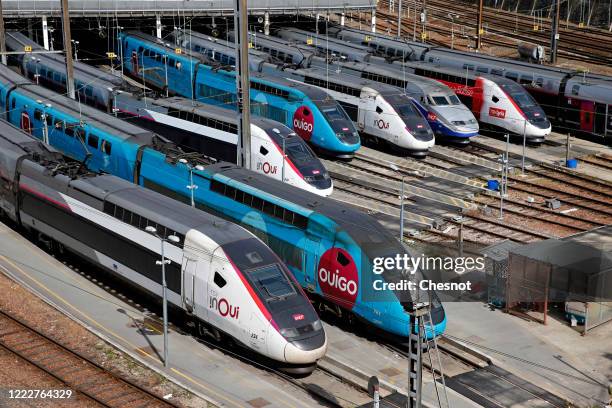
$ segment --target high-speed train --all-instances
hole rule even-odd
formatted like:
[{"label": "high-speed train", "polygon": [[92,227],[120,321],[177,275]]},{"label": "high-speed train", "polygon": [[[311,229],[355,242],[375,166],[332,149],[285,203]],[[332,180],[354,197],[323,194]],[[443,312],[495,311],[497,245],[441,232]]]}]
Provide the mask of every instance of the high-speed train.
[{"label": "high-speed train", "polygon": [[317,55],[328,58],[332,57],[339,58],[349,61],[369,62],[373,58],[377,59],[372,53],[367,46],[363,46],[358,44],[350,44],[343,41],[340,41],[333,37],[329,37],[324,34],[318,34],[292,27],[290,28],[282,28],[275,31],[274,35],[288,41],[301,44],[305,44],[312,49],[316,51]]},{"label": "high-speed train", "polygon": [[242,225],[264,241],[283,261],[303,288],[312,296],[319,306],[350,320],[358,319],[402,341],[407,338],[412,330],[409,313],[413,302],[428,301],[432,304],[432,327],[426,332],[429,337],[444,331],[446,323],[445,311],[435,292],[414,294],[410,291],[385,289],[384,282],[404,283],[406,279],[422,279],[418,273],[406,276],[406,271],[390,268],[379,274],[374,272],[374,263],[383,258],[411,256],[408,250],[400,244],[396,237],[371,216],[333,200],[315,195],[271,178],[225,162],[215,163],[196,153],[186,153],[173,143],[155,134],[32,83],[5,66],[0,65],[0,108],[3,118],[50,144],[72,158],[84,162],[90,170],[112,174],[181,201],[190,202],[192,198],[196,207]]},{"label": "high-speed train", "polygon": [[456,143],[463,144],[469,142],[469,138],[477,135],[479,131],[478,122],[471,111],[461,102],[453,91],[448,86],[433,79],[422,77],[408,72],[404,69],[390,64],[383,65],[370,63],[350,62],[336,62],[327,67],[328,61],[315,57],[311,59],[310,67],[318,67],[319,71],[333,68],[353,77],[355,82],[361,78],[400,88],[405,94],[411,98],[429,124],[436,136],[451,140]]},{"label": "high-speed train", "polygon": [[353,77],[342,72],[328,71],[313,69],[291,69],[287,68],[282,70],[275,69],[267,71],[273,74],[280,75],[289,80],[303,82],[309,85],[316,86],[324,90],[340,103],[360,131],[362,136],[367,138],[378,144],[387,144],[397,151],[415,156],[424,157],[435,142],[433,133],[427,121],[413,103],[413,100],[396,87]]},{"label": "high-speed train", "polygon": [[[316,69],[293,69],[284,65],[274,65],[266,63],[258,66],[260,71],[299,83],[303,83],[320,88],[339,102],[362,135],[377,144],[387,144],[398,151],[416,156],[425,156],[430,148],[434,143],[433,133],[418,109],[413,104],[412,100],[394,87],[363,79],[358,81],[343,73],[320,71]],[[235,58],[235,49],[228,49],[225,53],[225,58]],[[194,39],[203,35],[192,32],[191,35]]]},{"label": "high-speed train", "polygon": [[[261,240],[239,226],[111,175],[99,175],[83,170],[82,163],[64,159],[58,152],[0,119],[0,173],[4,179],[0,186],[0,209],[13,221],[54,247],[69,251],[102,268],[109,273],[158,298],[162,290],[161,268],[153,266],[160,257],[160,237],[164,238],[164,256],[169,263],[165,265],[169,305],[185,313],[198,326],[200,334],[209,334],[221,340],[227,335],[244,347],[268,358],[278,368],[296,374],[310,373],[327,350],[327,338],[315,310],[297,282],[283,263]],[[147,231],[145,227],[155,227],[157,236]]]},{"label": "high-speed train", "polygon": [[351,29],[337,27],[329,30],[330,36],[364,45],[369,45],[373,51],[380,55],[389,56],[416,61],[425,61],[444,67],[506,77],[521,84],[542,107],[551,121],[562,130],[573,130],[579,133],[596,136],[612,136],[612,77],[562,68],[539,65],[526,62],[455,50],[416,42],[402,41],[387,36]]},{"label": "high-speed train", "polygon": [[[150,95],[142,98],[140,94],[131,94],[119,77],[114,77],[114,83],[107,81],[103,71],[76,61],[74,67],[76,87],[80,101],[151,130],[169,139],[188,151],[196,151],[219,161],[237,162],[236,146],[238,141],[236,117],[233,111],[179,97],[170,98],[174,106],[169,106],[166,100]],[[251,122],[251,169],[255,171],[323,196],[330,195],[333,189],[332,181],[325,167],[308,146],[298,135],[280,123],[261,117],[253,116]],[[65,65],[54,58],[48,58],[48,54],[39,54],[35,64],[29,63],[26,56],[20,69],[25,76],[48,88],[62,93],[66,93]],[[27,37],[21,41],[31,41]],[[42,73],[38,78],[36,73]]]},{"label": "high-speed train", "polygon": [[[261,73],[255,73],[250,76],[251,113],[286,124],[305,140],[312,144],[318,151],[336,158],[351,159],[360,146],[360,138],[357,130],[343,108],[330,96],[317,88]],[[123,47],[126,70],[136,77],[143,78],[151,86],[162,88],[167,87],[174,94],[224,107],[235,108],[237,99],[236,93],[235,72],[223,70],[220,66],[209,65],[192,52],[175,54],[173,49],[154,37],[143,33],[120,33],[119,46]],[[164,63],[161,58],[164,54],[170,63]]]},{"label": "high-speed train", "polygon": [[[226,66],[236,66],[236,61],[234,44],[221,39],[215,38],[190,30],[175,29],[166,37],[177,45],[191,50],[207,56],[211,59],[220,63]],[[276,62],[274,58],[268,54],[254,49],[249,49],[249,62],[250,70],[255,71],[259,71],[262,64],[267,62],[272,63]]]}]

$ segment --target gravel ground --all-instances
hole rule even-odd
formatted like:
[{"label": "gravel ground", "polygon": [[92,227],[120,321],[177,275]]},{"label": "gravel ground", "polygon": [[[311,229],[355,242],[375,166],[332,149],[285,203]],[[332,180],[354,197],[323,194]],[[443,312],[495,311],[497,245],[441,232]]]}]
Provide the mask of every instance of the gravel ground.
[{"label": "gravel ground", "polygon": [[[103,341],[80,325],[45,303],[27,290],[4,275],[0,273],[0,308],[46,334],[101,365],[151,390],[159,395],[173,394],[173,401],[190,408],[199,408],[208,407],[207,402],[177,386],[158,374],[141,365],[130,357]],[[90,406],[74,398],[63,405],[42,400],[28,400],[23,403],[3,405],[6,401],[2,399],[6,393],[3,389],[20,388],[30,389],[53,388],[62,388],[56,380],[32,366],[0,350],[0,396],[0,406],[19,407],[23,406],[42,407],[52,406],[69,407],[86,407]]]}]

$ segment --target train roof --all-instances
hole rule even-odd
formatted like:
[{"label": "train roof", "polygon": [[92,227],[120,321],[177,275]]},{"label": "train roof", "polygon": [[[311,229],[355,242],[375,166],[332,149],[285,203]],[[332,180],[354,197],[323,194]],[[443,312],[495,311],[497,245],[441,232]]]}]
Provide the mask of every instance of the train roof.
[{"label": "train roof", "polygon": [[32,153],[36,153],[44,155],[51,159],[59,160],[62,156],[60,152],[36,139],[21,129],[14,126],[10,123],[0,118],[0,149],[3,151],[11,151],[18,157]]},{"label": "train roof", "polygon": [[[200,41],[204,43],[214,44],[219,47],[227,51],[230,51],[235,54],[235,49],[234,44],[222,39],[212,37],[208,35],[191,30],[183,30],[179,29],[174,31],[171,35],[176,36],[175,32],[177,32],[185,39],[195,42],[195,40]],[[265,52],[250,48],[249,51],[249,55],[260,58],[262,60],[269,62],[273,62],[271,56]]]},{"label": "train roof", "polygon": [[[342,72],[336,72],[331,65],[330,67],[329,74],[321,70],[321,71],[315,68],[299,69],[294,71],[298,76],[306,75],[328,81],[354,88],[356,87],[360,88],[367,87],[372,89],[378,92],[382,95],[396,95],[401,94],[397,87],[393,86],[371,80],[360,78],[350,74]],[[290,70],[287,72],[291,72],[294,70]]]},{"label": "train roof", "polygon": [[[277,49],[282,49],[288,52],[292,52],[293,53],[298,52],[305,58],[314,53],[310,52],[305,53],[300,49],[297,48],[289,42],[279,38],[270,36],[262,35],[264,34],[258,35],[250,31],[249,32],[249,38],[251,38],[255,47],[257,47],[259,41],[262,44],[274,44]],[[234,39],[234,32],[230,30],[229,35]]]},{"label": "train roof", "polygon": [[[283,86],[299,90],[315,102],[334,99],[324,91],[316,87],[299,82],[291,81],[279,76],[265,73],[266,72],[259,72],[257,73],[251,73],[251,79],[256,78],[266,80],[277,84]],[[264,64],[273,69],[278,69],[277,65],[268,64]]]},{"label": "train roof", "polygon": [[103,193],[102,199],[147,218],[183,235],[192,230],[200,231],[214,240],[217,244],[221,245],[241,239],[252,238],[250,234],[241,227],[203,211],[195,209],[189,205],[111,175],[102,175],[84,180],[85,183]]},{"label": "train roof", "polygon": [[359,44],[351,43],[338,39],[334,37],[330,37],[324,33],[316,33],[291,27],[286,27],[276,31],[276,34],[279,34],[283,32],[292,33],[300,36],[304,36],[311,37],[317,39],[322,43],[326,43],[328,42],[333,44],[369,54],[371,51],[369,47]]},{"label": "train roof", "polygon": [[67,113],[78,119],[116,136],[143,145],[151,144],[153,139],[156,135],[113,116],[93,108],[43,87],[35,84],[26,79],[5,66],[0,66],[0,78],[5,82],[12,84],[19,84],[19,90],[34,100],[39,100]]},{"label": "train roof", "polygon": [[229,166],[225,163],[211,165],[206,168],[212,175],[219,174],[257,189],[265,191],[281,199],[297,204],[306,210],[318,213],[335,221],[341,229],[347,232],[361,246],[373,245],[399,245],[398,241],[379,223],[373,217],[353,209],[330,198],[322,197],[301,189],[297,189],[287,184],[258,173],[254,173],[235,166]]}]

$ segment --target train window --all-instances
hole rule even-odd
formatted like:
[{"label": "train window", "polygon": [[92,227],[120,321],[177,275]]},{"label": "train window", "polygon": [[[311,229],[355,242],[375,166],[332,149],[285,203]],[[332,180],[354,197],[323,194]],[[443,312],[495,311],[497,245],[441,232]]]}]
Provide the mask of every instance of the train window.
[{"label": "train window", "polygon": [[263,209],[263,203],[264,203],[262,199],[258,197],[254,196],[253,196],[252,200],[251,207],[260,211],[264,210]]},{"label": "train window", "polygon": [[105,154],[109,155],[111,154],[112,146],[111,142],[110,142],[106,140],[102,140],[102,142],[100,146],[100,150],[104,152]]},{"label": "train window", "polygon": [[541,77],[536,79],[535,84],[538,87],[542,87],[543,85],[543,77],[542,79]]},{"label": "train window", "polygon": [[249,271],[249,274],[255,285],[263,296],[267,295],[265,300],[274,300],[295,294],[295,289],[283,271],[279,267],[277,264],[272,264],[261,268]]},{"label": "train window", "polygon": [[518,74],[513,72],[507,72],[505,77],[516,81],[518,78]]},{"label": "train window", "polygon": [[53,76],[53,72],[49,70],[49,71],[46,72],[46,75],[47,79],[51,80]]},{"label": "train window", "polygon": [[124,210],[123,212],[122,221],[126,223],[131,224],[132,218],[132,212],[128,210]]},{"label": "train window", "polygon": [[92,97],[93,95],[93,91],[92,87],[88,86],[85,89],[85,95],[88,97]]},{"label": "train window", "polygon": [[[74,130],[74,135],[82,141],[86,140],[85,139],[85,135],[84,130],[78,127]],[[97,145],[96,146],[97,148]]]},{"label": "train window", "polygon": [[230,186],[226,186],[225,191],[225,195],[230,198],[233,199],[235,199],[236,190],[235,188]]},{"label": "train window", "polygon": [[235,200],[239,202],[244,203],[245,199],[245,193],[241,190],[236,189],[236,193]]},{"label": "train window", "polygon": [[41,120],[43,115],[41,110],[37,109],[35,109],[34,113],[34,117],[35,119],[40,121]]},{"label": "train window", "polygon": [[260,154],[264,155],[264,156],[268,154],[268,150],[263,146],[260,146]]},{"label": "train window", "polygon": [[123,219],[123,214],[124,210],[122,207],[116,206],[115,209],[114,217],[118,219]]},{"label": "train window", "polygon": [[53,117],[51,115],[47,114],[46,117],[46,122],[47,126],[52,126],[53,124]]},{"label": "train window", "polygon": [[274,216],[274,204],[270,203],[271,202],[264,201],[263,210],[264,213]]},{"label": "train window", "polygon": [[347,266],[350,262],[350,261],[343,253],[339,251],[337,254],[337,261],[343,266]]},{"label": "train window", "polygon": [[11,108],[14,110],[16,107],[16,99],[14,98],[12,98],[11,104]]},{"label": "train window", "polygon": [[466,70],[466,69],[469,70],[475,70],[475,66],[471,64],[463,64],[463,69]]},{"label": "train window", "polygon": [[89,135],[87,142],[88,145],[97,149],[98,147],[99,138],[97,136],[93,135]]},{"label": "train window", "polygon": [[216,285],[220,288],[223,288],[226,284],[227,283],[225,279],[216,271],[215,272],[213,280]]},{"label": "train window", "polygon": [[133,213],[132,212],[131,225],[132,225],[136,227],[140,227],[141,217],[139,214]]},{"label": "train window", "polygon": [[580,86],[578,85],[573,85],[571,91],[571,92],[573,95],[577,95],[579,94],[579,90]]},{"label": "train window", "polygon": [[56,118],[54,125],[55,128],[58,129],[62,129],[63,125],[63,122],[61,120],[57,119]]},{"label": "train window", "polygon": [[494,103],[498,103],[499,102],[499,98],[494,95],[493,94],[492,98],[491,98]]},{"label": "train window", "polygon": [[285,210],[283,207],[279,206],[275,206],[274,212],[274,216],[277,218],[282,219],[280,220],[284,219],[284,214]]},{"label": "train window", "polygon": [[376,113],[378,114],[382,114],[383,111],[381,107],[380,109],[380,106],[377,106],[376,109]]},{"label": "train window", "polygon": [[503,70],[501,69],[492,68],[490,72],[490,73],[494,75],[503,76]]},{"label": "train window", "polygon": [[104,204],[104,210],[103,208],[104,213],[114,216],[115,209],[115,205],[114,204],[107,201],[105,201]]},{"label": "train window", "polygon": [[453,94],[449,96],[450,101],[452,105],[461,105],[461,102],[458,97],[454,94]]},{"label": "train window", "polygon": [[485,67],[478,66],[477,69],[478,72],[484,73],[488,73],[488,69],[489,68]]},{"label": "train window", "polygon": [[66,125],[64,133],[68,136],[73,137],[74,137],[74,129],[73,125]]}]

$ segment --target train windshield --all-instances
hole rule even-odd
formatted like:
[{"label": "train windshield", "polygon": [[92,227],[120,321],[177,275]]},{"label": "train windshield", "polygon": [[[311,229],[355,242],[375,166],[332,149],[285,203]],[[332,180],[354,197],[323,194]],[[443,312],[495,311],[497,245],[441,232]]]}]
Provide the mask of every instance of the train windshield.
[{"label": "train windshield", "polygon": [[292,284],[289,280],[284,271],[280,268],[278,264],[273,264],[247,272],[250,278],[264,300],[269,301],[284,299],[297,293]]},{"label": "train windshield", "polygon": [[453,94],[453,95],[448,96],[451,103],[451,105],[461,105],[462,103],[457,96]]},{"label": "train windshield", "polygon": [[353,144],[359,143],[359,135],[356,130],[353,123],[344,110],[335,100],[327,99],[317,104],[323,115],[342,143]]},{"label": "train windshield", "polygon": [[328,119],[329,122],[340,120],[347,120],[349,119],[345,112],[340,110],[337,106],[331,106],[322,108],[323,115]]},{"label": "train windshield", "polygon": [[539,106],[537,103],[529,93],[525,91],[523,87],[515,83],[502,83],[501,86],[505,93],[515,101],[520,108],[531,108]]},{"label": "train windshield", "polygon": [[388,95],[384,97],[391,105],[398,114],[402,117],[412,117],[416,115],[420,117],[420,113],[414,104],[412,103],[410,98],[404,95]]},{"label": "train windshield", "polygon": [[299,143],[291,142],[285,146],[285,151],[290,160],[294,163],[301,163],[310,162],[315,156],[311,149],[307,145],[303,143]]}]

